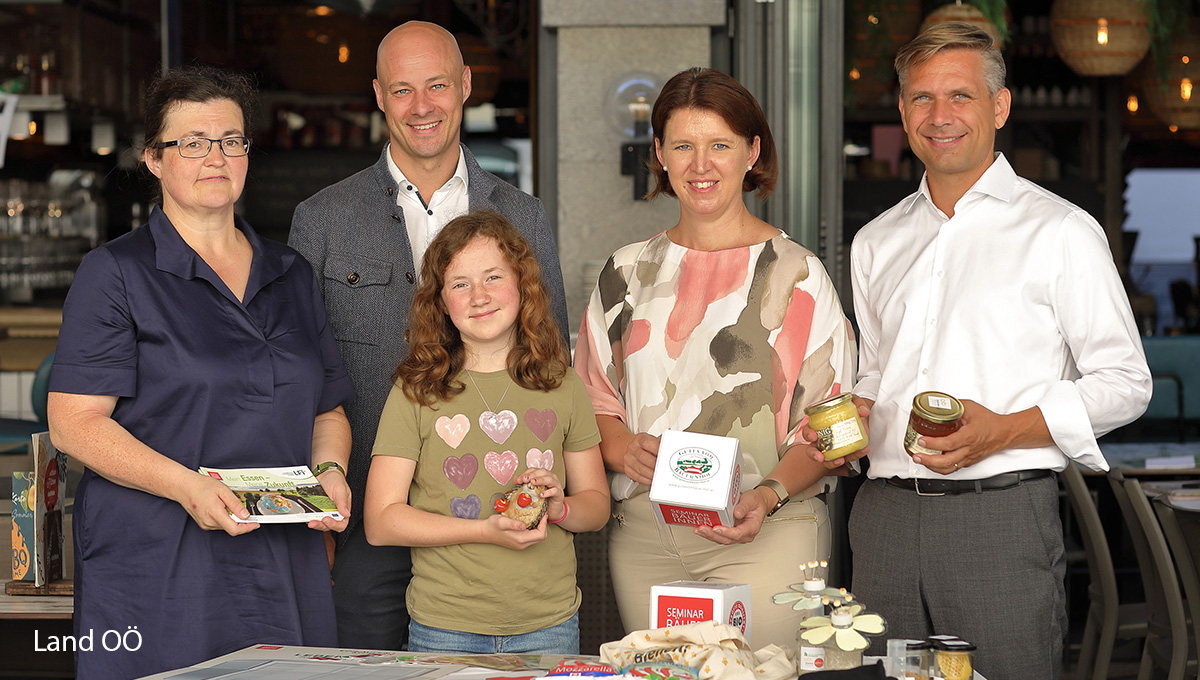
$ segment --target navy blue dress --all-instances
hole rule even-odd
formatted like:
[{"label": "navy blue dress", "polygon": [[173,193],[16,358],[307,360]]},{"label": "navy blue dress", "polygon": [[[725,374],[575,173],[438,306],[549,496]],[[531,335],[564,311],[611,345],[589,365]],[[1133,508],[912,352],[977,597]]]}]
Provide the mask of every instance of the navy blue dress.
[{"label": "navy blue dress", "polygon": [[[148,225],[95,249],[84,258],[67,298],[50,387],[51,391],[119,397],[112,417],[143,443],[187,467],[264,467],[310,465],[314,417],[353,398],[353,391],[327,322],[323,302],[311,265],[291,248],[261,238],[239,217],[236,224],[253,246],[253,261],[243,303],[238,301],[212,269],[186,244],[162,211],[155,209]],[[336,646],[337,640],[328,564],[322,534],[301,524],[267,525],[240,537],[201,529],[177,502],[114,484],[88,470],[78,488],[74,510],[76,635],[92,635],[92,651],[76,653],[78,678],[132,678],[193,664],[255,643]],[[102,638],[106,631],[128,632],[134,626],[140,634],[141,649],[106,651]]]}]

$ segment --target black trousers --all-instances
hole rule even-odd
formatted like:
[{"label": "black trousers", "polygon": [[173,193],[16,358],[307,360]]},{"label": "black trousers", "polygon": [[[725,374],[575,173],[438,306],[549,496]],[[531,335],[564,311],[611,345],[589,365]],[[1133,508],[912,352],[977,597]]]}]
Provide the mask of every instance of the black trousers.
[{"label": "black trousers", "polygon": [[411,556],[409,547],[371,546],[366,539],[363,524],[359,521],[336,552],[332,571],[334,600],[339,644],[343,647],[361,649],[402,650],[407,644],[409,618],[406,605],[406,591],[411,578]]}]

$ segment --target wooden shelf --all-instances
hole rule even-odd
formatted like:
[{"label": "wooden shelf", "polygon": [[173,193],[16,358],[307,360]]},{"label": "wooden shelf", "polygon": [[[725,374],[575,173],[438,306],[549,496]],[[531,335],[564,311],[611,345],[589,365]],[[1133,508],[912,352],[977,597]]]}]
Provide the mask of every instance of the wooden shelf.
[{"label": "wooden shelf", "polygon": [[64,111],[67,107],[66,101],[63,95],[40,95],[18,94],[17,111]]}]

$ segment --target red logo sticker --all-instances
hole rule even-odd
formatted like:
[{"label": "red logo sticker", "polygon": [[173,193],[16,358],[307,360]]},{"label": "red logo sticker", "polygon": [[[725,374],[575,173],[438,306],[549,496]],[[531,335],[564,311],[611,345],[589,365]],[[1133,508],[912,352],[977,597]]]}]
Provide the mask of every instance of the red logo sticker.
[{"label": "red logo sticker", "polygon": [[736,601],[733,605],[730,611],[730,615],[729,624],[738,628],[744,634],[746,630],[747,617],[745,607],[741,601]]}]

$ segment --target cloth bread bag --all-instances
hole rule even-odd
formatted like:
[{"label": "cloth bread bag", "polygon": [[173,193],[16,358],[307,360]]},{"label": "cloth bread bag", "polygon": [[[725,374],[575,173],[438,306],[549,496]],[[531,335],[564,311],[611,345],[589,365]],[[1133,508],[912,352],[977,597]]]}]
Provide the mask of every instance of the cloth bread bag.
[{"label": "cloth bread bag", "polygon": [[634,631],[618,641],[605,643],[600,648],[600,660],[621,669],[635,663],[655,662],[676,664],[697,669],[701,680],[783,680],[796,677],[795,664],[786,651],[773,643],[754,653],[739,628],[709,620],[680,626]]}]

